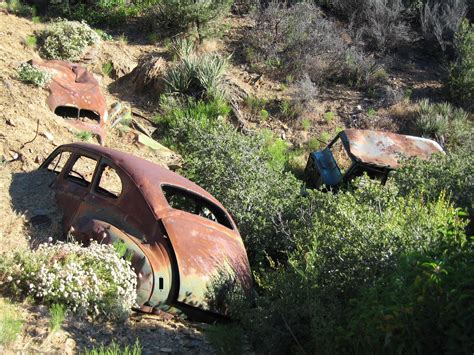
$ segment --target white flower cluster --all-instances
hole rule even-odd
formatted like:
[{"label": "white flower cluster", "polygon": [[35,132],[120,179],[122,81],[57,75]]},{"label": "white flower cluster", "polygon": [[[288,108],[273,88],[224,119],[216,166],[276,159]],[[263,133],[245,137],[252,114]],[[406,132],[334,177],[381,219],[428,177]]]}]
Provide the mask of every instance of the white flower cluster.
[{"label": "white flower cluster", "polygon": [[47,303],[59,303],[64,304],[73,311],[80,314],[103,315],[111,319],[121,319],[129,314],[131,307],[135,304],[137,279],[129,261],[120,258],[112,245],[106,245],[93,242],[89,247],[83,247],[79,244],[73,243],[42,244],[37,250],[18,253],[14,254],[9,260],[3,262],[2,272],[7,285],[26,296],[32,296],[42,300]]},{"label": "white flower cluster", "polygon": [[80,57],[88,46],[100,42],[100,36],[82,20],[82,22],[62,20],[58,20],[51,23],[41,34],[43,41],[41,49],[43,54],[46,58],[53,59],[75,60],[80,59]]},{"label": "white flower cluster", "polygon": [[50,82],[52,77],[50,73],[45,70],[40,69],[30,64],[26,63],[22,63],[17,69],[18,75],[20,80],[24,82],[33,84],[40,87],[46,87]]}]

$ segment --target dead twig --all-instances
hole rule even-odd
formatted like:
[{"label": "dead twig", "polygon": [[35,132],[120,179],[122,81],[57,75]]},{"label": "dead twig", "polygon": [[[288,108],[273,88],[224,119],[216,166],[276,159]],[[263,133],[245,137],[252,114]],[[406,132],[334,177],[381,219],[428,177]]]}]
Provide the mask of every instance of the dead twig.
[{"label": "dead twig", "polygon": [[37,137],[39,132],[39,127],[40,121],[38,118],[36,132],[34,138],[31,140],[24,143],[20,148],[21,151],[26,145],[31,143],[36,140]]}]

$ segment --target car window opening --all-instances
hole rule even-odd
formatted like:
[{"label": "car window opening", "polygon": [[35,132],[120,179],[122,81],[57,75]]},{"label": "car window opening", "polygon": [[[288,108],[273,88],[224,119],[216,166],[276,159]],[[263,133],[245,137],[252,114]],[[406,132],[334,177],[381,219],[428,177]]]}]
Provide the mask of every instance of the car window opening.
[{"label": "car window opening", "polygon": [[60,151],[51,161],[48,165],[47,168],[48,170],[58,174],[61,172],[69,158],[71,154],[71,152],[67,151]]},{"label": "car window opening", "polygon": [[73,182],[83,186],[88,187],[91,183],[97,161],[91,158],[84,156],[79,156],[74,163],[68,174],[67,179]]},{"label": "car window opening", "polygon": [[222,225],[230,229],[234,229],[229,219],[224,211],[217,206],[205,199],[195,194],[180,188],[167,185],[161,187],[168,203],[172,208],[194,214],[210,220]]},{"label": "car window opening", "polygon": [[102,165],[100,174],[99,181],[96,188],[96,192],[111,198],[118,198],[122,192],[122,183],[120,178],[115,169],[107,165]]}]

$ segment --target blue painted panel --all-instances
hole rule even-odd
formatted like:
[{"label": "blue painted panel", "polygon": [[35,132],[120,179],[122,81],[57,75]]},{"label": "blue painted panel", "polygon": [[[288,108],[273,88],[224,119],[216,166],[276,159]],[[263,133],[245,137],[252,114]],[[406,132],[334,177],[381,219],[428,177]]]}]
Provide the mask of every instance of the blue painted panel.
[{"label": "blue painted panel", "polygon": [[340,184],[342,180],[342,175],[340,170],[338,166],[330,149],[326,148],[326,149],[318,151],[311,153],[312,156],[319,170],[324,184],[330,186],[336,186]]}]

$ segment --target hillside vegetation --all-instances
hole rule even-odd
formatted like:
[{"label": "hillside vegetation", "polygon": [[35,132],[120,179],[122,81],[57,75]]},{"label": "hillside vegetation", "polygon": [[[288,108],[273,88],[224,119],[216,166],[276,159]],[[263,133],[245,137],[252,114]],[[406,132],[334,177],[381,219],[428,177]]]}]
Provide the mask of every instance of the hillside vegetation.
[{"label": "hillside vegetation", "polygon": [[[474,349],[474,241],[473,233],[474,199],[473,103],[474,99],[474,3],[470,0],[359,0],[269,1],[239,0],[57,1],[3,2],[0,20],[22,17],[30,30],[21,47],[11,33],[12,49],[0,64],[10,69],[0,79],[26,104],[27,98],[17,87],[42,93],[32,103],[10,112],[6,93],[0,104],[11,116],[2,116],[2,134],[8,145],[18,147],[25,137],[10,130],[11,119],[32,129],[37,121],[28,111],[45,109],[43,88],[50,78],[36,68],[20,64],[31,57],[58,58],[83,63],[100,79],[109,103],[119,100],[142,112],[155,139],[182,155],[181,173],[213,194],[235,218],[246,247],[255,280],[255,292],[249,299],[236,291],[228,296],[233,323],[215,326],[207,334],[217,353],[241,353],[251,350],[260,353],[402,353],[472,353]],[[424,161],[409,159],[383,184],[364,175],[336,192],[307,189],[301,179],[309,152],[320,149],[344,128],[375,129],[436,139],[447,153]],[[100,252],[93,271],[104,285],[103,294],[79,305],[52,286],[53,295],[41,294],[46,287],[39,271],[42,258],[52,258],[60,244],[29,251],[24,245],[8,244],[9,257],[0,262],[0,285],[3,293],[18,302],[35,290],[33,303],[45,304],[56,310],[59,304],[72,314],[83,313],[99,321],[129,314],[130,292],[117,292],[134,284],[133,275],[104,275],[100,261],[117,257],[112,250]],[[37,150],[46,155],[46,148],[35,142],[28,152],[23,150],[24,162],[2,160],[2,176],[34,169]],[[88,133],[71,131],[53,113],[45,113],[47,125],[61,143],[80,139],[96,140]],[[12,344],[23,320],[10,315],[15,306],[3,300],[0,306],[6,310],[0,324],[11,324],[0,346]],[[113,131],[109,144],[164,164],[162,157],[127,142],[127,137]],[[28,228],[14,210],[0,235],[6,241],[13,232],[27,234]],[[89,265],[89,256],[78,246],[70,246],[76,265]],[[21,277],[14,264],[32,270]],[[122,343],[140,353],[140,343]],[[56,273],[67,272],[67,260]],[[118,310],[117,297],[125,299]],[[91,61],[91,48],[95,48],[95,56]]]}]

